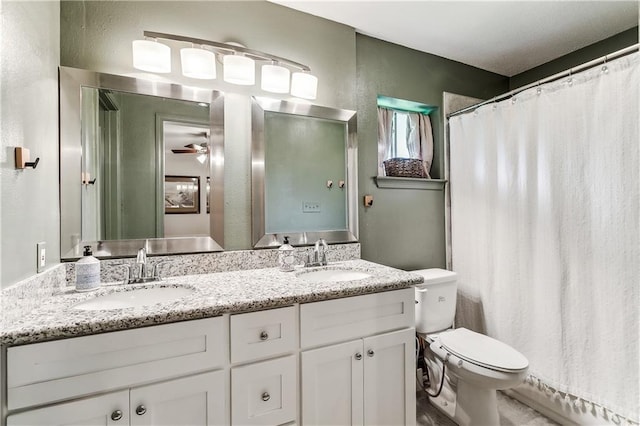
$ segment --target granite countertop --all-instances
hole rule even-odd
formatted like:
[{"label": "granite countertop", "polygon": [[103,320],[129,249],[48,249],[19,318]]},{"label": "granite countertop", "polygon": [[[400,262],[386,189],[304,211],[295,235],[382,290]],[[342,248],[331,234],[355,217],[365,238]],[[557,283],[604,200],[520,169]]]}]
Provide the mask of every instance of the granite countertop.
[{"label": "granite countertop", "polygon": [[[37,308],[27,312],[3,312],[0,321],[0,344],[10,346],[26,344],[166,323],[210,317],[228,313],[235,313],[281,307],[297,303],[311,302],[405,288],[423,282],[421,276],[362,260],[350,260],[341,262],[330,263],[328,267],[314,268],[298,268],[292,272],[282,272],[276,268],[260,269],[174,277],[151,283],[138,285],[104,284],[98,290],[88,293],[77,293],[71,286],[44,300]],[[190,295],[170,302],[140,307],[93,311],[73,309],[73,306],[95,297],[114,292],[132,290],[137,288],[158,286],[179,287],[186,286],[194,290]],[[358,280],[337,282],[310,282],[297,277],[301,274],[316,269],[349,269],[369,273],[371,277]],[[7,306],[4,311],[9,311],[13,307]]]}]

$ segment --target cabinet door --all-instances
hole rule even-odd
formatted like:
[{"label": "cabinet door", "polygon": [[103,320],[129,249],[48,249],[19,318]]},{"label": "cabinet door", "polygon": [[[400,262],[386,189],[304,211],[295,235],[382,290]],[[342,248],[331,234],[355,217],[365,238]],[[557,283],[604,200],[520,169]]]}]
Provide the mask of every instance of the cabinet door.
[{"label": "cabinet door", "polygon": [[301,353],[302,399],[302,425],[363,425],[363,368],[364,358],[362,340],[353,341],[313,350],[306,351]]},{"label": "cabinet door", "polygon": [[216,371],[131,389],[130,396],[130,416],[132,426],[152,425],[157,426],[163,425],[172,426],[178,425],[205,426],[227,424],[226,405],[225,397],[226,391],[224,371]]},{"label": "cabinet door", "polygon": [[413,328],[390,333],[364,339],[364,422],[367,426],[372,425],[415,425],[416,417],[415,382],[415,333]]},{"label": "cabinet door", "polygon": [[55,405],[8,416],[7,421],[7,426],[73,426],[124,426],[129,425],[129,390],[124,390],[108,394]]}]

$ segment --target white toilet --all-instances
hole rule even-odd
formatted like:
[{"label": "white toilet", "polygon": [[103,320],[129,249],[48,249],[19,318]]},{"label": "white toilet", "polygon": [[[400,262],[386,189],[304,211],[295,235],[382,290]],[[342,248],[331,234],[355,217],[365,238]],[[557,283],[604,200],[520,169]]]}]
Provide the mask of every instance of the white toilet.
[{"label": "white toilet", "polygon": [[490,426],[499,425],[496,396],[496,390],[512,388],[523,382],[526,377],[528,369],[528,361],[526,357],[511,347],[497,340],[464,328],[453,329],[457,290],[456,273],[441,269],[426,269],[412,271],[424,277],[424,283],[415,287],[416,297],[415,314],[417,334],[427,342],[424,356],[430,378],[432,394],[440,388],[442,365],[445,364],[445,375],[441,393],[436,397],[430,397],[431,402],[459,425]]}]

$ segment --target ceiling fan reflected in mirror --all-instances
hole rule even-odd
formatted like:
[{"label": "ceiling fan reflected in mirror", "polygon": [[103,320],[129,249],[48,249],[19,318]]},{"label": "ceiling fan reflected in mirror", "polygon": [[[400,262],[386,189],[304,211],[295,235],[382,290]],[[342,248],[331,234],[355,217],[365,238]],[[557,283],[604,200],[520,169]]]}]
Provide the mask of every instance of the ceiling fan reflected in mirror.
[{"label": "ceiling fan reflected in mirror", "polygon": [[207,154],[209,151],[208,143],[204,143],[198,144],[191,143],[183,146],[185,148],[170,149],[175,154]]},{"label": "ceiling fan reflected in mirror", "polygon": [[[181,148],[174,148],[170,150],[174,154],[198,154],[197,160],[201,163],[204,163],[209,153],[209,142],[203,142],[201,143],[190,143],[185,145]],[[209,136],[208,132],[201,132],[191,135],[202,137],[207,141],[208,141]]]}]

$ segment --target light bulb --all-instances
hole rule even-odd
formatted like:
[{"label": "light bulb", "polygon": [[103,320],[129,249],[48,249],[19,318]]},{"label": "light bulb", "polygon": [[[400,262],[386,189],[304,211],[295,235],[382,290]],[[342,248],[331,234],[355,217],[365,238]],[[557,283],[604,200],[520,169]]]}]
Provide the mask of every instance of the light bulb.
[{"label": "light bulb", "polygon": [[216,73],[215,54],[211,51],[200,48],[183,48],[180,52],[181,56],[182,72],[184,76],[199,79],[216,79]]},{"label": "light bulb", "polygon": [[223,62],[224,67],[223,71],[224,77],[223,76],[224,81],[234,84],[243,85],[251,85],[255,84],[255,62],[250,58],[240,55],[224,55]]},{"label": "light bulb", "polygon": [[171,72],[171,50],[169,46],[154,41],[146,40],[135,40],[132,42],[133,62],[133,67],[145,71],[157,73],[167,73]]},{"label": "light bulb", "polygon": [[318,78],[308,73],[300,72],[296,72],[292,74],[291,91],[291,95],[305,99],[315,99],[317,95],[317,88]]},{"label": "light bulb", "polygon": [[261,86],[263,90],[275,93],[289,93],[290,72],[287,68],[277,65],[263,65],[261,75]]}]

